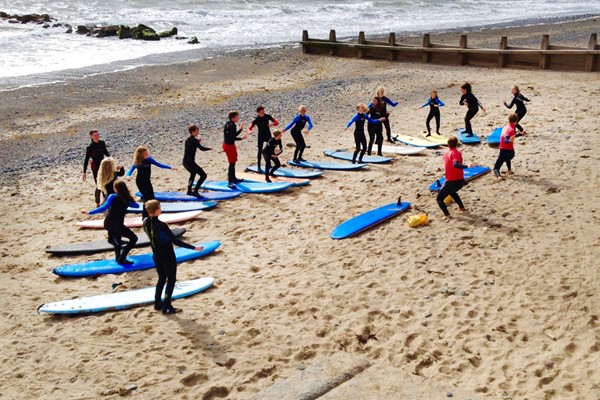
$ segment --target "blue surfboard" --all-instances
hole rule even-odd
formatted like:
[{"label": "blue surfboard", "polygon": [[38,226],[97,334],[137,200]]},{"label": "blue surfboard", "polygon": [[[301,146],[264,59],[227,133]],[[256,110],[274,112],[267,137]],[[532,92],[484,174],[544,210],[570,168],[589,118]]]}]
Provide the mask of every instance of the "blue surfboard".
[{"label": "blue surfboard", "polygon": [[[130,256],[127,258],[134,262],[132,265],[120,265],[114,259],[106,260],[100,260],[82,263],[66,265],[55,268],[52,272],[59,276],[68,277],[77,277],[94,276],[108,274],[118,274],[133,271],[153,268],[155,266],[152,252],[140,255]],[[201,251],[197,251],[184,248],[175,248],[175,254],[177,263],[196,259],[211,253],[217,249],[221,243],[217,240],[208,242],[195,244],[195,246],[202,246],[205,248]]]},{"label": "blue surfboard", "polygon": [[[218,202],[214,201],[207,201],[203,202],[198,201],[194,202],[167,202],[161,203],[161,211],[164,213],[171,213],[192,211],[201,210],[209,210],[217,206]],[[138,203],[140,207],[135,208],[130,207],[126,210],[131,213],[142,213],[143,209],[143,203]]]},{"label": "blue surfboard", "polygon": [[498,127],[487,137],[486,142],[487,144],[494,145],[500,144],[500,140],[502,131],[502,127]]},{"label": "blue surfboard", "polygon": [[[352,161],[353,157],[353,153],[339,150],[325,150],[324,154],[333,158],[340,159],[348,161]],[[380,156],[373,156],[365,155],[362,159],[362,163],[386,163],[392,161],[392,158]]]},{"label": "blue surfboard", "polygon": [[284,182],[274,182],[270,183],[264,182],[245,182],[235,183],[236,189],[229,188],[227,182],[221,181],[207,181],[201,186],[206,189],[226,192],[233,191],[240,191],[244,193],[253,193],[255,194],[280,192],[294,186],[294,183]]},{"label": "blue surfboard", "polygon": [[350,237],[379,224],[389,219],[394,217],[407,210],[412,205],[408,202],[401,202],[400,204],[396,203],[388,204],[359,215],[344,222],[339,225],[332,231],[330,235],[332,239],[342,239]]},{"label": "blue surfboard", "polygon": [[[154,297],[156,288],[154,286],[141,289],[99,295],[44,304],[38,308],[38,312],[42,312],[52,314],[78,314],[122,310],[137,306],[145,305],[154,303]],[[172,295],[173,300],[190,296],[203,291],[211,287],[216,280],[212,277],[207,277],[193,280],[177,282]]]},{"label": "blue surfboard", "polygon": [[[201,197],[192,196],[181,192],[154,192],[156,200],[163,202],[187,202],[210,201],[219,201],[232,199],[240,196],[243,192],[233,190],[228,192],[201,192]],[[141,197],[141,193],[137,191],[136,196]]]},{"label": "blue surfboard", "polygon": [[356,170],[364,168],[367,164],[363,163],[359,164],[345,163],[325,162],[321,162],[301,161],[297,163],[293,161],[288,161],[288,164],[299,167],[320,169],[327,170]]},{"label": "blue surfboard", "polygon": [[[323,175],[324,171],[309,171],[297,170],[284,168],[280,168],[275,172],[275,176],[296,178],[305,179],[310,179],[318,177]],[[255,165],[247,166],[246,170],[252,172],[263,174],[265,173],[264,167],[260,169]]]},{"label": "blue surfboard", "polygon": [[[489,167],[476,166],[472,168],[467,168],[463,170],[464,172],[465,181],[469,181],[481,176],[491,171]],[[439,191],[445,182],[445,177],[441,177],[429,186],[429,190],[434,191]]]},{"label": "blue surfboard", "polygon": [[481,143],[481,138],[480,140],[479,136],[474,133],[473,133],[471,137],[464,133],[464,128],[459,128],[457,132],[457,137],[460,142],[464,144],[477,144]]}]

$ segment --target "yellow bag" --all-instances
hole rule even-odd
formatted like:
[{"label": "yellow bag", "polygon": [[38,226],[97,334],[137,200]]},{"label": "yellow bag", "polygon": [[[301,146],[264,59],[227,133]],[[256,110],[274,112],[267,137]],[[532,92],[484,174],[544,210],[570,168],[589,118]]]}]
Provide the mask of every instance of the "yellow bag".
[{"label": "yellow bag", "polygon": [[407,222],[409,227],[417,227],[422,225],[426,225],[428,220],[427,214],[418,214],[420,215],[416,215],[410,216],[408,217]]},{"label": "yellow bag", "polygon": [[446,205],[449,205],[452,201],[452,197],[449,195],[443,200]]}]

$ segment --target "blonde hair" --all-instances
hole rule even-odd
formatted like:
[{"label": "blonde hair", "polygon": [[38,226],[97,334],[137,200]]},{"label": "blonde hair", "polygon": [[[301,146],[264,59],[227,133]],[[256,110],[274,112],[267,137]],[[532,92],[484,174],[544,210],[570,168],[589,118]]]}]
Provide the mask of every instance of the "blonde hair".
[{"label": "blonde hair", "polygon": [[307,109],[306,106],[302,105],[301,104],[298,108],[298,111],[299,113],[303,111],[304,112],[306,113]]},{"label": "blonde hair", "polygon": [[144,206],[145,206],[146,210],[149,214],[154,214],[159,208],[160,210],[160,203],[158,200],[154,200],[154,199],[146,202]]},{"label": "blonde hair", "polygon": [[520,90],[518,86],[517,85],[513,85],[511,89],[515,90],[517,95],[518,94],[520,93]]},{"label": "blonde hair", "polygon": [[148,148],[143,146],[139,146],[141,147],[136,148],[133,158],[133,164],[137,166],[140,165],[144,158],[144,154],[148,151]]},{"label": "blonde hair", "polygon": [[274,138],[280,136],[282,136],[283,132],[280,130],[274,130],[272,133],[272,135]]},{"label": "blonde hair", "polygon": [[381,97],[380,92],[383,92],[384,94],[385,91],[383,87],[378,87],[376,91],[376,95],[377,97]]},{"label": "blonde hair", "polygon": [[367,106],[363,103],[358,103],[356,107],[357,111],[364,110],[363,112],[367,112],[368,110]]},{"label": "blonde hair", "polygon": [[114,180],[114,176],[116,168],[116,164],[114,158],[110,157],[105,157],[101,162],[99,168],[97,179],[97,188],[103,192],[106,196],[107,191],[106,190],[106,185],[110,182]]}]

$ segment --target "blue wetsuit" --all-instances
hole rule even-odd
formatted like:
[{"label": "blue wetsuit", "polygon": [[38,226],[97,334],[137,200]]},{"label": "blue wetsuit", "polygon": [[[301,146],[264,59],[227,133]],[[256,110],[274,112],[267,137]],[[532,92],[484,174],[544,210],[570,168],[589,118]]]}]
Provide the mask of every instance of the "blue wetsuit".
[{"label": "blue wetsuit", "polygon": [[291,135],[294,140],[296,144],[296,147],[293,160],[296,162],[303,161],[302,156],[306,146],[302,131],[308,122],[308,130],[312,130],[313,126],[312,122],[309,116],[305,114],[304,116],[298,114],[288,125],[284,130],[285,132],[291,128]]},{"label": "blue wetsuit", "polygon": [[440,112],[439,108],[446,105],[437,97],[433,99],[431,97],[420,107],[423,108],[430,105],[430,110],[426,120],[426,125],[429,136],[431,133],[430,123],[431,119],[435,117],[436,123],[436,132],[439,136],[440,132]]},{"label": "blue wetsuit", "polygon": [[[132,165],[125,175],[129,178],[137,167],[138,172],[136,178],[136,184],[142,196],[144,202],[155,199],[154,192],[150,179],[151,179],[151,165],[155,165],[160,168],[166,169],[170,169],[173,167],[158,162],[151,157],[147,157],[149,158],[142,160],[141,164],[137,165]],[[144,206],[142,217],[144,218],[149,217]]]}]

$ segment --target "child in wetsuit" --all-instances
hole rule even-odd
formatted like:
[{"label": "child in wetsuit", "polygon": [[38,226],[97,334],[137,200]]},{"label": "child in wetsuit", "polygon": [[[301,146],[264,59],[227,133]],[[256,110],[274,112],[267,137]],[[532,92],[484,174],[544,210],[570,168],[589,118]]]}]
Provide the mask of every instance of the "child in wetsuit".
[{"label": "child in wetsuit", "polygon": [[259,106],[256,110],[257,112],[257,116],[248,128],[248,133],[250,134],[254,126],[258,127],[257,145],[258,145],[257,161],[257,165],[259,172],[261,168],[261,159],[263,152],[264,144],[268,142],[271,138],[270,126],[276,126],[280,123],[270,115],[265,113],[265,109],[263,106]]},{"label": "child in wetsuit", "polygon": [[508,170],[507,174],[513,174],[511,167],[511,161],[514,157],[515,153],[514,148],[514,144],[515,138],[525,135],[527,133],[516,133],[515,129],[519,120],[519,116],[515,113],[512,113],[508,118],[509,124],[503,127],[499,147],[499,155],[493,169],[494,174],[497,178],[501,178],[500,169],[505,162],[507,164]]},{"label": "child in wetsuit", "polygon": [[472,91],[472,87],[470,83],[464,83],[461,87],[461,93],[462,95],[460,99],[459,105],[465,105],[469,108],[464,118],[465,124],[465,134],[470,137],[473,136],[472,126],[470,121],[478,112],[480,107],[484,113],[487,112],[485,108],[479,100],[473,95]]},{"label": "child in wetsuit", "polygon": [[380,100],[382,104],[382,110],[383,116],[387,118],[383,121],[383,125],[385,128],[387,137],[387,141],[392,143],[394,142],[391,137],[391,128],[389,120],[389,116],[390,114],[387,110],[387,105],[391,105],[393,107],[397,107],[398,103],[391,100],[385,96],[385,91],[383,87],[379,87],[377,90],[376,95]]},{"label": "child in wetsuit", "polygon": [[[196,149],[200,149],[202,151],[208,151],[213,149],[202,146],[200,142],[198,125],[190,125],[188,129],[190,136],[186,139],[184,147],[183,166],[190,174],[188,181],[187,195],[193,195],[200,198],[199,190],[206,179],[207,175],[201,167],[195,163],[195,159]],[[193,191],[192,190],[196,173],[199,175],[199,179]]]},{"label": "child in wetsuit", "polygon": [[[141,146],[134,151],[133,164],[127,172],[125,176],[130,177],[137,168],[136,184],[140,193],[141,193],[144,203],[155,198],[153,187],[150,180],[151,178],[151,166],[155,165],[160,168],[169,169],[176,171],[177,169],[166,164],[162,164],[150,157],[150,153],[148,148]],[[148,215],[144,207],[142,217],[146,218]]]},{"label": "child in wetsuit", "polygon": [[[124,220],[128,207],[139,208],[139,204],[135,202],[124,181],[117,180],[114,184],[114,189],[115,193],[109,195],[103,205],[86,213],[91,215],[103,212],[109,210],[104,220],[104,227],[108,233],[108,242],[114,246],[115,256],[115,260],[122,265],[130,265],[134,263],[126,258],[128,254],[137,242],[138,237],[128,228],[124,224]],[[129,240],[123,249],[122,237],[125,237]]]},{"label": "child in wetsuit", "polygon": [[298,163],[302,161],[306,161],[302,156],[306,146],[302,131],[308,122],[308,129],[304,132],[307,136],[313,128],[312,122],[310,118],[306,113],[308,109],[302,104],[298,109],[298,113],[294,119],[287,125],[283,131],[283,133],[292,128],[291,133],[292,137],[296,144],[296,148],[294,154],[293,162]]},{"label": "child in wetsuit", "polygon": [[[265,182],[271,182],[270,176],[274,176],[275,171],[281,166],[278,156],[282,153],[283,149],[281,140],[282,134],[281,130],[277,130],[273,132],[273,136],[268,142],[263,151],[263,155],[265,159]],[[274,164],[273,168],[271,168],[271,160]]]},{"label": "child in wetsuit", "polygon": [[[383,133],[383,129],[382,125],[379,121],[385,122],[387,119],[384,102],[380,97],[373,97],[372,101],[369,105],[368,115],[371,116],[367,125],[368,126],[369,142],[367,148],[367,154],[371,155],[373,145],[374,141],[378,147],[377,155],[382,156]],[[376,122],[370,122],[372,121],[378,121]]]},{"label": "child in wetsuit", "polygon": [[[91,142],[86,149],[86,153],[84,161],[82,180],[86,182],[88,162],[90,165],[95,183],[97,183],[97,176],[100,164],[104,157],[109,157],[110,155],[107,150],[105,142],[100,139],[100,135],[98,130],[91,130],[89,134]],[[100,195],[101,191],[96,187],[94,194],[96,204],[97,208],[100,204]]]},{"label": "child in wetsuit", "polygon": [[97,188],[103,193],[105,200],[111,194],[115,193],[113,188],[114,183],[117,179],[125,174],[124,166],[120,165],[116,166],[115,159],[111,157],[107,157],[102,160],[99,167],[97,178]]},{"label": "child in wetsuit", "polygon": [[235,172],[235,165],[237,161],[237,150],[235,142],[241,140],[246,139],[248,135],[245,135],[240,138],[239,136],[243,130],[244,123],[242,122],[239,130],[237,129],[236,124],[239,120],[240,114],[236,111],[231,111],[228,115],[228,121],[224,126],[224,141],[222,146],[227,156],[229,165],[228,170],[228,186],[231,188],[235,188],[235,184],[243,181],[243,179],[237,179]]},{"label": "child in wetsuit", "polygon": [[378,120],[371,119],[367,113],[367,108],[364,103],[359,103],[356,108],[357,112],[351,120],[347,124],[345,131],[354,123],[355,125],[354,135],[355,143],[355,151],[353,155],[352,164],[356,163],[356,159],[359,154],[358,162],[361,163],[367,148],[367,143],[364,128],[365,119],[370,122],[368,123],[377,124],[386,119],[387,118],[382,117]]},{"label": "child in wetsuit", "polygon": [[[145,203],[145,207],[150,217],[144,220],[143,229],[150,240],[153,253],[153,258],[158,275],[158,280],[155,293],[155,301],[154,306],[155,310],[161,310],[165,314],[173,314],[182,310],[172,307],[172,294],[175,286],[177,269],[176,257],[174,252],[173,245],[199,251],[203,250],[202,246],[196,247],[186,243],[176,238],[166,224],[158,219],[161,213],[160,203],[156,200],[151,200]],[[166,282],[166,286],[164,300],[162,298],[162,293]]]},{"label": "child in wetsuit", "polygon": [[440,112],[439,108],[444,106],[445,104],[439,99],[437,91],[433,90],[430,94],[430,96],[428,99],[420,108],[421,109],[427,106],[430,106],[430,110],[426,120],[427,136],[431,136],[431,130],[430,123],[431,119],[435,118],[436,122],[436,133],[440,136]]},{"label": "child in wetsuit", "polygon": [[505,107],[511,109],[515,104],[516,108],[515,114],[516,112],[518,120],[515,126],[518,131],[524,135],[527,134],[523,128],[519,123],[524,117],[527,112],[527,107],[526,109],[525,102],[531,101],[522,95],[518,86],[514,85],[511,89],[511,91],[514,97],[510,104],[504,103]]},{"label": "child in wetsuit", "polygon": [[463,164],[462,153],[457,149],[458,143],[458,139],[453,136],[448,139],[448,145],[449,149],[444,153],[445,182],[438,194],[436,199],[439,206],[443,212],[446,218],[451,218],[444,200],[447,196],[451,196],[458,206],[461,211],[466,211],[460,197],[457,192],[466,184],[464,177],[464,170],[468,167]]}]

